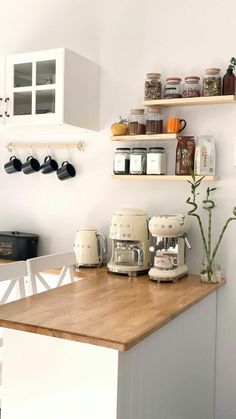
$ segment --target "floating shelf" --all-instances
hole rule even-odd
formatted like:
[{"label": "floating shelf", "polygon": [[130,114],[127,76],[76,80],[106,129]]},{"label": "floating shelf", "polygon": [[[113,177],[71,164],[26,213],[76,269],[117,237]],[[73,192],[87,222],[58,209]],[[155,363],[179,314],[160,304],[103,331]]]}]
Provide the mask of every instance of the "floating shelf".
[{"label": "floating shelf", "polygon": [[126,141],[124,142],[133,141],[176,141],[177,139],[177,135],[179,134],[174,134],[164,133],[164,134],[144,135],[131,135],[115,136],[111,136],[111,141]]},{"label": "floating shelf", "polygon": [[200,105],[221,104],[225,104],[236,103],[236,96],[232,95],[228,95],[222,96],[224,95],[220,96],[202,97],[183,98],[169,99],[151,100],[147,100],[143,102],[145,106],[152,107],[166,107],[185,106]]},{"label": "floating shelf", "polygon": [[[192,180],[191,176],[177,175],[112,175],[113,180],[114,179],[125,180],[148,180],[167,181],[183,181]],[[217,176],[209,175],[211,176],[205,176],[202,181],[213,181],[217,180]],[[199,179],[203,176],[196,176],[196,179]]]}]

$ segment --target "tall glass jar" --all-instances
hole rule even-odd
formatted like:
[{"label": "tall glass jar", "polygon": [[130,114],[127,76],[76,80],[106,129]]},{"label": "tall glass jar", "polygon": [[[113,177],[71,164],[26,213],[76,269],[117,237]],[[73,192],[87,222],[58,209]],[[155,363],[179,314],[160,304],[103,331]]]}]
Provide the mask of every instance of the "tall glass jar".
[{"label": "tall glass jar", "polygon": [[131,153],[130,156],[130,174],[139,175],[145,174],[146,172],[146,161],[147,149],[144,147],[136,147],[134,148],[133,148]]},{"label": "tall glass jar", "polygon": [[146,74],[145,87],[145,91],[144,96],[145,100],[152,100],[161,99],[162,88],[161,75],[160,73],[148,73]]},{"label": "tall glass jar", "polygon": [[170,77],[166,79],[166,81],[164,93],[164,98],[169,99],[176,98],[180,98],[182,97],[181,86],[181,81],[182,79],[178,77]]},{"label": "tall glass jar", "polygon": [[128,131],[129,135],[143,135],[145,134],[146,124],[146,119],[144,113],[144,109],[132,109],[130,110],[130,114],[128,117]]},{"label": "tall glass jar", "polygon": [[221,95],[221,78],[220,73],[221,69],[217,68],[209,68],[205,70],[205,73],[203,79],[203,83],[202,96],[217,96]]},{"label": "tall glass jar", "polygon": [[130,160],[130,154],[131,150],[130,148],[126,148],[122,147],[124,148],[117,148],[115,154],[114,152],[113,165],[113,170],[114,174],[121,175],[129,174]]},{"label": "tall glass jar", "polygon": [[146,134],[159,134],[163,133],[163,116],[160,108],[148,108],[146,116]]},{"label": "tall glass jar", "polygon": [[196,76],[187,76],[186,78],[185,76],[185,81],[183,91],[183,97],[198,97],[201,95],[200,92],[200,77]]},{"label": "tall glass jar", "polygon": [[223,83],[222,94],[225,95],[234,95],[235,93],[235,76],[233,72],[233,69],[229,67],[227,70],[227,71],[223,78]]}]

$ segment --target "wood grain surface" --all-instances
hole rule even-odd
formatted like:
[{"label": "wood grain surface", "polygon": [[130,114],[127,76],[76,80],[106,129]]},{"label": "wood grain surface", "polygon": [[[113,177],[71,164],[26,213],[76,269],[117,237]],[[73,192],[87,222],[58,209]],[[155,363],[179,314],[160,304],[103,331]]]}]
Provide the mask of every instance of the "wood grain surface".
[{"label": "wood grain surface", "polygon": [[104,266],[103,268],[87,269],[83,268],[77,273],[83,280],[4,305],[0,306],[0,325],[4,327],[93,344],[123,351],[127,350],[161,327],[169,322],[218,288],[225,284],[225,279],[219,284],[209,284],[201,283],[199,276],[193,275],[183,278],[177,283],[165,283],[159,284],[149,281],[148,276],[131,277],[108,274]]}]

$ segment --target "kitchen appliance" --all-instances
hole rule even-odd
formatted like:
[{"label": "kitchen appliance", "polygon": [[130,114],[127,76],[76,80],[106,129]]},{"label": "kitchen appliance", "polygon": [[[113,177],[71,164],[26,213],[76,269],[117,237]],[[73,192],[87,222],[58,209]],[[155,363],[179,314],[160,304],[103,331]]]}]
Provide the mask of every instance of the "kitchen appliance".
[{"label": "kitchen appliance", "polygon": [[190,218],[180,214],[174,214],[172,215],[164,215],[152,217],[149,223],[149,229],[152,235],[157,238],[156,245],[150,247],[150,251],[154,253],[154,266],[148,271],[149,278],[158,282],[167,281],[171,281],[175,282],[180,278],[188,274],[188,268],[185,262],[185,245],[190,249],[191,247],[186,237],[186,234],[190,227]]},{"label": "kitchen appliance", "polygon": [[38,240],[39,239],[38,235],[27,233],[15,231],[11,232],[12,231],[0,231],[0,258],[14,260],[26,260],[30,258],[33,258],[37,256]]},{"label": "kitchen appliance", "polygon": [[86,226],[80,229],[76,234],[75,240],[74,249],[76,256],[77,263],[77,267],[81,266],[88,267],[97,267],[102,265],[106,261],[107,247],[107,241],[105,236],[99,232],[98,232],[96,228],[91,226]]},{"label": "kitchen appliance", "polygon": [[115,273],[126,274],[130,276],[134,276],[138,274],[147,272],[150,266],[150,255],[149,251],[150,241],[150,234],[148,228],[148,216],[145,211],[138,209],[126,208],[117,210],[113,215],[110,227],[109,237],[112,239],[112,254],[111,259],[107,266],[108,271]]}]

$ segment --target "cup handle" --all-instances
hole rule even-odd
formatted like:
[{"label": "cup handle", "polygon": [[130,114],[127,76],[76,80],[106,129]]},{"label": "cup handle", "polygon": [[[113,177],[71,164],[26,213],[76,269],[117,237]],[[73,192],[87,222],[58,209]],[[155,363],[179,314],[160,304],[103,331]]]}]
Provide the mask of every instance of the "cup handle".
[{"label": "cup handle", "polygon": [[17,156],[11,156],[10,159],[10,161],[17,158],[15,157]]},{"label": "cup handle", "polygon": [[62,164],[63,167],[65,164],[68,164],[68,161],[64,161]]},{"label": "cup handle", "polygon": [[28,158],[27,156],[27,161],[30,161],[28,160],[33,159],[33,156],[29,156]]},{"label": "cup handle", "polygon": [[185,128],[187,124],[186,120],[182,119],[180,119],[180,125],[183,121],[183,127],[179,130],[179,134],[183,129],[184,131],[184,127]]},{"label": "cup handle", "polygon": [[50,160],[51,160],[51,156],[49,155],[45,157],[44,161],[45,163]]}]

